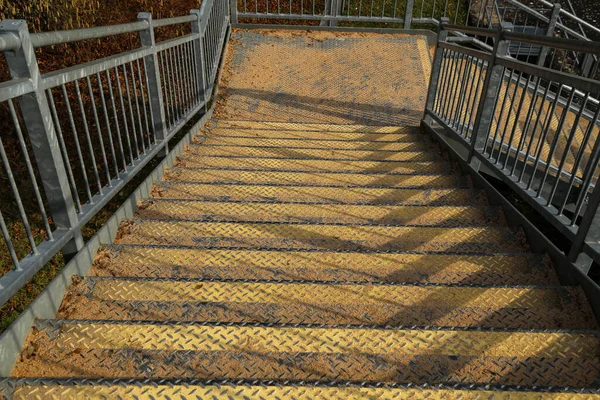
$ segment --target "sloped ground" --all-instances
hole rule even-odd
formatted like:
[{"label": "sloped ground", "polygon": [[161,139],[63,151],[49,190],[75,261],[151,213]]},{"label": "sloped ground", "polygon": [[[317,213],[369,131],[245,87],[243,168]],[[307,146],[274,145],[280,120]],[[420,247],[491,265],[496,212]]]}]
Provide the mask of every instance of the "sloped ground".
[{"label": "sloped ground", "polygon": [[[95,397],[210,398],[373,398],[590,398],[598,387],[600,338],[588,304],[579,288],[561,287],[546,257],[531,253],[521,232],[506,226],[501,210],[488,205],[484,192],[474,189],[412,121],[411,109],[398,113],[384,105],[397,97],[374,96],[383,105],[378,113],[347,105],[336,114],[343,92],[312,108],[298,106],[302,86],[286,87],[292,103],[274,101],[281,92],[267,75],[244,81],[231,74],[219,114],[265,121],[219,120],[193,142],[179,162],[153,190],[151,199],[139,207],[135,220],[123,223],[116,243],[99,254],[90,276],[75,279],[55,320],[37,321],[13,374],[14,397]],[[408,94],[399,85],[397,106],[415,107],[426,85],[424,74]],[[269,33],[261,41],[281,40],[284,46],[310,47],[310,40],[292,33],[290,39]],[[301,60],[293,50],[278,64],[282,75]],[[420,38],[400,37],[400,53],[412,54]],[[260,86],[269,95],[257,98],[233,89],[242,86]],[[352,67],[358,75],[375,73],[371,57]],[[373,81],[402,79],[377,73]],[[248,48],[234,47],[233,61]],[[383,125],[385,118],[397,119],[399,126]],[[367,44],[390,38],[366,36]],[[319,87],[315,76],[310,91]],[[252,106],[265,113],[251,114]]]}]

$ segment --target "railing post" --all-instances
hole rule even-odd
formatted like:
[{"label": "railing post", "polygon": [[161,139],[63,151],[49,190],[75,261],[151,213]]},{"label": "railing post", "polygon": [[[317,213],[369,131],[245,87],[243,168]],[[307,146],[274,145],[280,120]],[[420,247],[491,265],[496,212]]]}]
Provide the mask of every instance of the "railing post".
[{"label": "railing post", "polygon": [[406,0],[406,10],[404,20],[404,29],[410,29],[411,27],[413,10],[414,6],[414,0]]},{"label": "railing post", "polygon": [[585,212],[579,225],[577,233],[574,239],[568,255],[570,260],[582,271],[587,274],[593,263],[593,259],[581,251],[586,242],[596,243],[600,243],[600,185],[597,184],[590,198]]},{"label": "railing post", "polygon": [[[546,36],[550,37],[553,36],[556,27],[560,12],[561,8],[561,4],[557,3],[553,5],[551,16],[549,17],[548,28],[547,26]],[[537,64],[539,66],[544,66],[546,61],[547,55],[548,57],[549,47],[543,46],[540,53]]]},{"label": "railing post", "polygon": [[448,31],[444,29],[444,24],[449,23],[449,18],[443,16],[439,25],[438,38],[436,49],[430,75],[428,91],[425,106],[425,112],[423,118],[426,122],[430,123],[430,119],[427,113],[428,110],[433,110],[439,82],[438,83],[443,61],[443,50],[440,46],[440,43],[445,42],[448,36]]},{"label": "railing post", "polygon": [[498,27],[498,32],[495,39],[491,60],[487,63],[486,74],[482,90],[482,94],[479,101],[471,139],[471,146],[467,161],[474,169],[478,171],[480,166],[480,161],[473,156],[476,151],[483,151],[490,131],[498,95],[504,76],[504,67],[500,65],[496,65],[496,58],[502,56],[507,56],[509,48],[509,42],[503,39],[503,30],[512,30],[512,24],[503,22]]},{"label": "railing post", "polygon": [[83,239],[80,231],[77,227],[78,218],[67,176],[65,166],[68,160],[63,160],[59,147],[58,141],[47,98],[41,85],[41,76],[25,20],[4,20],[0,25],[0,32],[10,32],[19,38],[21,45],[17,50],[4,52],[7,64],[13,79],[28,79],[33,83],[34,91],[19,97],[19,101],[25,124],[54,224],[60,230],[73,230],[73,238],[63,247],[63,253],[67,259],[83,247]]},{"label": "railing post", "polygon": [[204,106],[205,112],[208,112],[208,94],[207,90],[208,86],[207,79],[205,72],[205,63],[204,50],[202,42],[202,38],[204,34],[204,29],[202,17],[204,14],[206,1],[202,1],[200,10],[194,9],[190,13],[197,16],[197,20],[191,22],[191,32],[200,35],[194,48],[195,54],[198,61],[197,66],[199,70],[198,71],[200,96],[204,101]]},{"label": "railing post", "polygon": [[138,21],[145,21],[148,25],[146,29],[140,31],[140,41],[142,46],[151,49],[152,53],[144,58],[144,63],[148,82],[149,96],[149,101],[151,112],[152,124],[157,143],[164,142],[163,155],[168,154],[168,144],[165,140],[167,136],[167,127],[166,118],[163,100],[163,96],[158,57],[155,46],[155,38],[151,12],[140,12],[137,17]]},{"label": "railing post", "polygon": [[237,4],[237,0],[230,0],[229,4],[231,21],[229,22],[232,24],[238,24],[238,15]]},{"label": "railing post", "polygon": [[[342,13],[342,0],[325,0],[325,4],[324,13],[325,16],[330,16],[335,17]],[[322,20],[319,26],[337,26],[337,21],[333,20]]]}]

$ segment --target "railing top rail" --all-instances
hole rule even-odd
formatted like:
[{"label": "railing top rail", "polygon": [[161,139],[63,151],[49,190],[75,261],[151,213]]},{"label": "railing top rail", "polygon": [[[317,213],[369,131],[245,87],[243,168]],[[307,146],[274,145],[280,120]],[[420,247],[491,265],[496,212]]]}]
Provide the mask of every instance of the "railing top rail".
[{"label": "railing top rail", "polygon": [[[70,43],[84,40],[95,39],[122,34],[142,31],[148,28],[148,21],[138,21],[129,23],[115,25],[48,32],[34,33],[30,34],[32,44],[34,48]],[[160,27],[191,22],[197,20],[197,15],[187,15],[178,17],[159,19],[152,22],[155,27]],[[17,49],[20,45],[19,38],[13,34],[0,34],[0,51],[8,51]],[[13,20],[4,20],[1,24],[10,24],[14,22]]]},{"label": "railing top rail", "polygon": [[498,31],[488,28],[467,26],[450,24],[442,23],[441,25],[443,29],[448,31],[457,32],[474,35],[488,37],[493,37],[497,35]]},{"label": "railing top rail", "polygon": [[531,34],[511,32],[509,31],[504,31],[502,35],[504,39],[516,41],[523,43],[550,47],[582,52],[596,55],[600,54],[600,42],[569,39]]},{"label": "railing top rail", "polygon": [[[501,35],[503,39],[524,43],[581,52],[592,54],[600,55],[600,42],[560,38],[550,36],[546,36],[514,32],[507,30],[503,30]],[[485,28],[466,27],[458,25],[442,24],[442,28],[449,31],[471,34],[479,36],[492,37],[498,35],[498,31],[493,29]]]},{"label": "railing top rail", "polygon": [[152,23],[154,27],[159,27],[172,25],[186,23],[190,22],[195,21],[197,20],[197,16],[193,14],[189,14],[191,15],[184,15],[184,16],[168,18],[152,20],[154,21]]},{"label": "railing top rail", "polygon": [[140,31],[148,28],[148,23],[144,21],[135,22],[108,26],[85,28],[52,32],[32,33],[31,36],[32,45],[36,48],[75,42],[84,40],[101,38],[116,35]]}]

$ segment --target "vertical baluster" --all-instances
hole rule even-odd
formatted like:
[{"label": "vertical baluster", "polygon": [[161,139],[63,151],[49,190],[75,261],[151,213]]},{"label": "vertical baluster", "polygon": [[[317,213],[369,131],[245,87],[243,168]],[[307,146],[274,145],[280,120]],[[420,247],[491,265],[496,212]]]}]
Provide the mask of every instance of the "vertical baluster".
[{"label": "vertical baluster", "polygon": [[63,95],[72,132],[82,175],[84,182],[85,191],[87,195],[89,203],[93,204],[91,191],[83,158],[77,130],[73,116],[73,114],[70,103],[66,87],[63,83],[61,86]]},{"label": "vertical baluster", "polygon": [[101,104],[103,112],[105,124],[107,128],[107,135],[109,142],[109,146],[111,153],[111,157],[113,161],[113,165],[115,173],[115,177],[118,178],[119,172],[118,164],[113,140],[112,135],[112,130],[110,126],[109,115],[108,110],[106,104],[105,95],[103,87],[100,73],[97,73],[96,76],[100,93]]},{"label": "vertical baluster", "polygon": [[[117,137],[117,142],[119,146],[120,153],[123,165],[123,169],[126,173],[127,169],[127,165],[124,148],[122,140],[121,132],[119,124],[117,109],[111,80],[108,68],[105,72],[107,81],[107,85],[109,89],[111,104],[115,126],[116,133]],[[133,162],[133,158],[130,151],[131,162]],[[117,76],[117,85],[119,84]]]},{"label": "vertical baluster", "polygon": [[[123,121],[125,130],[125,136],[128,149],[130,157],[131,165],[134,162],[133,151],[131,143],[128,125],[127,119],[127,115],[125,109],[125,104],[122,91],[122,87],[117,66],[116,68],[115,66],[114,71],[116,79],[116,85],[118,89],[120,103],[121,109],[121,113],[123,117]],[[135,152],[135,159],[139,158],[138,150],[136,145]]]},{"label": "vertical baluster", "polygon": [[[554,136],[546,162],[546,166],[537,192],[536,197],[537,198],[541,197],[545,183],[552,165],[552,161],[563,128],[567,118],[568,113],[571,107],[576,93],[574,89],[571,89],[571,93],[568,101],[566,107],[564,107],[559,123]],[[557,179],[561,178],[557,174]]]},{"label": "vertical baluster", "polygon": [[53,119],[54,126],[56,130],[57,138],[58,139],[64,166],[66,172],[72,195],[74,199],[77,210],[77,213],[82,213],[81,202],[78,193],[74,177],[70,165],[70,161],[64,140],[54,101],[53,95],[51,89],[47,89],[47,96],[49,100],[51,114]]},{"label": "vertical baluster", "polygon": [[90,101],[92,106],[93,115],[100,147],[103,163],[105,170],[107,182],[108,185],[111,186],[111,178],[110,171],[105,151],[103,139],[95,102],[92,85],[89,76],[86,78],[88,89],[88,93],[90,97]]},{"label": "vertical baluster", "polygon": [[[133,63],[130,62],[129,64],[132,81],[132,86],[134,98],[139,130],[140,134],[140,138],[142,150],[142,154],[146,154],[146,147],[144,139],[144,129],[142,124],[141,115],[138,97],[137,87],[135,73],[133,67]],[[148,148],[150,145],[149,140],[148,142]],[[126,63],[123,67],[126,68]],[[134,121],[131,122],[134,124]]]}]

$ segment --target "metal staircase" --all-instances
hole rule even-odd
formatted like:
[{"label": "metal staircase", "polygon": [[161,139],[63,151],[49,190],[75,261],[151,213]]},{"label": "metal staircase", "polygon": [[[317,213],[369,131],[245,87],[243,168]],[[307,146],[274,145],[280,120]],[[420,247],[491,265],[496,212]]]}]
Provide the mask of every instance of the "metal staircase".
[{"label": "metal staircase", "polygon": [[[63,272],[0,339],[0,398],[84,398],[442,398],[575,399],[600,398],[600,332],[597,322],[599,289],[580,265],[595,268],[594,226],[600,193],[596,183],[600,136],[595,134],[599,115],[588,91],[580,108],[573,107],[578,89],[599,87],[595,81],[516,61],[507,56],[511,40],[548,48],[555,41],[516,33],[443,25],[433,65],[429,43],[422,31],[403,33],[237,30],[230,36],[228,3],[215,0],[189,16],[155,21],[147,14],[120,30],[141,33],[148,44],[134,52],[48,74],[11,80],[0,94],[37,103],[57,125],[26,125],[52,145],[70,122],[74,134],[109,133],[100,154],[92,170],[99,184],[80,189],[70,180],[79,160],[51,146],[62,185],[57,194],[88,194],[89,202],[63,197],[64,208],[75,218],[23,258],[13,257],[15,269],[1,277],[3,302],[66,243],[76,244],[82,226],[156,155],[158,165],[93,238],[82,244]],[[539,204],[547,219],[570,233],[571,255],[562,254],[476,171],[513,181],[515,192]],[[570,167],[568,188],[588,204],[584,212],[576,198],[572,220],[554,213],[553,199],[566,164]],[[20,24],[20,39],[0,36],[12,50],[60,39],[50,35],[30,36]],[[155,43],[154,27],[191,23],[193,33]],[[74,122],[68,95],[61,104],[55,92],[68,90],[75,90],[83,118]],[[600,54],[596,43],[557,42],[562,46]],[[471,45],[486,37],[496,40],[493,54],[473,49]],[[71,34],[92,39],[99,31],[85,30]],[[60,106],[68,106],[70,120],[60,120]],[[538,197],[521,187],[528,177]],[[521,112],[535,107],[542,92],[541,112]],[[0,214],[6,245],[12,243]],[[545,133],[529,128],[534,118]],[[569,83],[567,103],[559,99]],[[573,141],[583,148],[570,154]],[[554,117],[558,107],[565,117]]]}]

